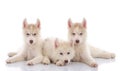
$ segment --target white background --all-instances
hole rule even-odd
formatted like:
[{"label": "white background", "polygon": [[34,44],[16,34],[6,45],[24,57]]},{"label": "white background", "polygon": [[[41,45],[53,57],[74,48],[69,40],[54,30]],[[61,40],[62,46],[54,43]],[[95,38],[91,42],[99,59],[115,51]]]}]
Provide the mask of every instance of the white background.
[{"label": "white background", "polygon": [[[87,22],[88,39],[88,43],[89,43],[99,48],[101,48],[108,51],[116,53],[116,59],[111,61],[112,60],[98,60],[96,61],[100,64],[98,68],[94,70],[103,71],[116,71],[120,70],[119,67],[120,63],[119,58],[120,52],[119,47],[120,49],[120,24],[120,4],[119,0],[0,0],[0,57],[0,69],[2,69],[8,71],[12,70],[16,71],[27,71],[30,67],[26,68],[26,66],[23,62],[23,68],[20,68],[19,65],[22,66],[22,64],[18,64],[14,65],[13,63],[13,67],[10,66],[5,64],[5,60],[7,59],[7,53],[11,51],[15,51],[19,48],[22,47],[23,42],[22,27],[22,23],[25,18],[27,18],[28,23],[36,23],[36,19],[39,18],[41,22],[41,36],[42,38],[51,37],[57,37],[62,39],[67,40],[67,27],[68,29],[67,22],[69,18],[71,18],[73,22],[81,22],[83,18],[86,18]],[[39,71],[44,71],[44,69],[54,71],[60,71],[58,70],[67,71],[71,71],[76,69],[76,71],[93,71],[92,68],[91,68],[84,64],[82,65],[78,63],[74,63],[69,66],[61,68],[55,67],[51,65],[47,66],[46,68],[43,64],[43,70],[42,69],[41,67],[37,69]],[[14,66],[18,65],[18,69]],[[32,69],[34,70],[38,67]]]}]

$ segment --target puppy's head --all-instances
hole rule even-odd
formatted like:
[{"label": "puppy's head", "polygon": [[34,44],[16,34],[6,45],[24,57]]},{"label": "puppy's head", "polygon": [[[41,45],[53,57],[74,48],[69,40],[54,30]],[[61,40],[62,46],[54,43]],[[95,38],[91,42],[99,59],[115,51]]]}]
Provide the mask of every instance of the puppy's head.
[{"label": "puppy's head", "polygon": [[64,64],[66,64],[70,63],[71,59],[73,59],[73,58],[75,55],[74,47],[72,47],[72,43],[67,42],[63,41],[61,42],[56,39],[55,42],[55,52],[54,52],[56,59],[64,62]]},{"label": "puppy's head", "polygon": [[28,24],[26,19],[24,19],[23,24],[23,32],[25,40],[25,43],[28,45],[32,45],[37,44],[35,43],[39,40],[40,34],[39,35],[40,32],[40,23],[39,18],[36,23],[37,24]]},{"label": "puppy's head", "polygon": [[74,43],[74,45],[76,45],[84,43],[86,40],[87,33],[86,30],[86,21],[87,20],[83,19],[82,23],[72,23],[71,19],[69,19],[68,22],[68,39]]}]

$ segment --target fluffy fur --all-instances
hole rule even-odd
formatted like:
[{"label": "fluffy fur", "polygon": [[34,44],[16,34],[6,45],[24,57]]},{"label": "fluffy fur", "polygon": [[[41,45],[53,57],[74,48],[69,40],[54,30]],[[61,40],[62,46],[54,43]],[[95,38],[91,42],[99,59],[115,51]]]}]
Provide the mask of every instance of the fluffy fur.
[{"label": "fluffy fur", "polygon": [[45,64],[49,64],[50,62],[50,61],[54,63],[59,66],[62,66],[67,64],[70,63],[71,59],[73,59],[73,58],[75,54],[74,48],[72,46],[69,42],[64,41],[56,39],[50,38],[49,38],[45,40],[43,50],[44,53],[43,53],[45,57],[43,63]]},{"label": "fluffy fur", "polygon": [[40,32],[39,34],[40,30],[40,22],[38,19],[36,24],[28,24],[26,20],[26,18],[23,22],[23,28],[24,42],[25,43],[23,49],[21,50],[17,53],[12,52],[7,55],[11,58],[9,58],[5,61],[8,63],[11,63],[20,61],[27,60],[27,64],[30,65],[32,65],[42,62],[43,57],[42,52],[42,40],[40,38]]},{"label": "fluffy fur", "polygon": [[91,46],[86,43],[87,33],[86,27],[87,28],[86,26],[87,24],[85,19],[83,19],[82,23],[72,23],[71,19],[69,19],[68,22],[68,37],[69,41],[72,41],[74,45],[75,51],[76,53],[74,59],[73,57],[73,61],[79,61],[77,62],[81,61],[91,66],[92,67],[97,67],[98,65],[94,59],[93,58],[93,57],[100,58],[104,58],[108,59],[111,58],[115,58],[115,54],[113,53],[107,52],[105,51]]}]

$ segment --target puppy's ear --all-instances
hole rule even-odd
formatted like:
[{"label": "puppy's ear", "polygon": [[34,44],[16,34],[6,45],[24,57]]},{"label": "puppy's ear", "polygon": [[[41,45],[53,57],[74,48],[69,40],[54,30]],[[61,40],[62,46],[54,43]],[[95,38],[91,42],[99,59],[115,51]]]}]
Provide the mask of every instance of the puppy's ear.
[{"label": "puppy's ear", "polygon": [[87,25],[86,20],[87,19],[83,18],[82,24],[84,28],[87,28]]},{"label": "puppy's ear", "polygon": [[23,28],[26,28],[27,24],[27,22],[26,17],[23,22]]},{"label": "puppy's ear", "polygon": [[70,18],[68,20],[68,28],[71,28],[72,24],[72,22]]},{"label": "puppy's ear", "polygon": [[59,45],[59,42],[57,38],[55,40],[55,47],[56,49]]},{"label": "puppy's ear", "polygon": [[36,24],[37,28],[40,28],[40,21],[41,20],[37,19],[37,23]]}]

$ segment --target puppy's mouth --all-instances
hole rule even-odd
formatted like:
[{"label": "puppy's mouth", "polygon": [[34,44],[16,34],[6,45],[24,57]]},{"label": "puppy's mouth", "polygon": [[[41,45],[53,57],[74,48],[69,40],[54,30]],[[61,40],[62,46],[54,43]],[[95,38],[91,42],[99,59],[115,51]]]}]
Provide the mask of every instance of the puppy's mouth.
[{"label": "puppy's mouth", "polygon": [[80,44],[81,43],[74,43],[74,46],[76,46]]}]

